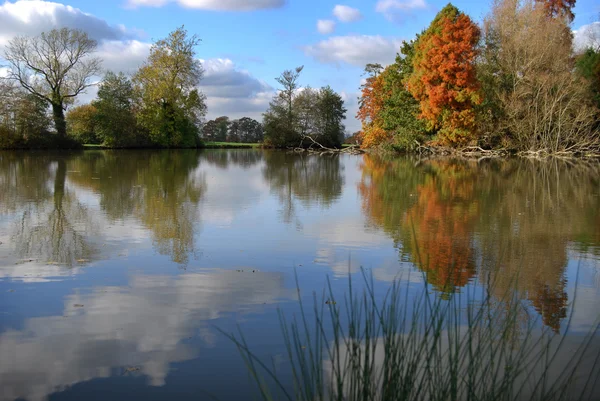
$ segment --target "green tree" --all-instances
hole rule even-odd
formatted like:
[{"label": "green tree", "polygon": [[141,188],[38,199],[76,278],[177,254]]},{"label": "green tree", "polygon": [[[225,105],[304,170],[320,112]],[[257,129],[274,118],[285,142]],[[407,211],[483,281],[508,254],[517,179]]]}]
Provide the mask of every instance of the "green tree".
[{"label": "green tree", "polygon": [[18,36],[10,41],[3,57],[8,63],[7,79],[16,81],[27,91],[48,103],[52,107],[55,129],[60,139],[66,138],[67,132],[64,111],[66,105],[72,102],[74,98],[91,85],[90,78],[100,70],[100,59],[91,57],[97,46],[96,41],[90,39],[85,31],[63,28],[59,30],[55,29],[35,37]]},{"label": "green tree", "polygon": [[261,123],[251,118],[247,117],[244,117],[236,121],[238,125],[238,129],[240,140],[241,142],[250,143],[258,143],[263,141],[264,137],[263,128]]},{"label": "green tree", "polygon": [[597,107],[600,108],[600,50],[594,49],[590,47],[582,54],[577,57],[576,62],[576,66],[578,73],[588,81],[591,93],[594,101]]},{"label": "green tree", "polygon": [[331,147],[341,147],[345,129],[343,122],[346,116],[347,109],[344,106],[344,102],[341,96],[327,85],[318,92],[316,107],[316,114],[315,118],[318,122],[318,128],[316,140],[324,146]]},{"label": "green tree", "polygon": [[269,145],[278,147],[295,146],[299,143],[300,138],[296,130],[296,123],[297,117],[293,107],[293,102],[299,88],[298,79],[303,69],[303,65],[292,70],[285,70],[276,80],[283,87],[277,94],[271,102],[268,110],[264,115],[265,142]]},{"label": "green tree", "polygon": [[195,47],[200,43],[200,39],[195,35],[188,37],[187,31],[182,26],[169,34],[168,38],[157,41],[151,48],[150,54],[146,62],[135,75],[133,80],[139,96],[139,112],[138,117],[141,124],[149,132],[152,142],[158,145],[168,147],[190,147],[199,145],[198,127],[199,121],[206,111],[205,96],[196,89],[203,75],[203,70],[199,60],[195,58]]},{"label": "green tree", "polygon": [[413,65],[414,47],[417,39],[409,42],[404,41],[400,50],[400,54],[396,57],[395,63],[387,67],[383,74],[383,91],[389,95],[385,98],[380,114],[383,129],[393,133],[393,146],[399,151],[414,150],[421,143],[429,139],[428,133],[425,122],[417,117],[420,111],[418,102],[406,88],[406,84],[413,71]]},{"label": "green tree", "polygon": [[138,145],[138,146],[146,144],[147,140],[138,129],[133,108],[134,89],[131,80],[122,73],[116,74],[108,71],[99,87],[98,94],[98,99],[93,103],[97,110],[96,117],[96,131],[99,138],[107,146],[116,147]]},{"label": "green tree", "polygon": [[215,119],[216,126],[215,141],[222,142],[227,141],[230,125],[230,119],[226,116],[222,116]]},{"label": "green tree", "polygon": [[18,148],[35,146],[42,147],[49,145],[47,138],[49,138],[48,133],[51,121],[47,111],[47,102],[32,94],[27,92],[13,82],[9,81],[0,81],[0,148]]},{"label": "green tree", "polygon": [[67,126],[68,130],[67,131],[70,136],[80,143],[86,143],[95,144],[100,143],[96,129],[97,115],[98,109],[92,104],[84,104],[70,109],[66,116]]}]

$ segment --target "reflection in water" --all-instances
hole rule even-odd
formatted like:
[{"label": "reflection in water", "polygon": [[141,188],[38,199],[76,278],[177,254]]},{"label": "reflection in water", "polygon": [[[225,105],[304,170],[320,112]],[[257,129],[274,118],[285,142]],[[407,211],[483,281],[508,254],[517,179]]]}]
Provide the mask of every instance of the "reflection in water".
[{"label": "reflection in water", "polygon": [[263,152],[254,150],[238,149],[218,149],[202,153],[201,156],[202,161],[222,169],[226,169],[232,165],[239,166],[245,169],[254,166],[263,160]]},{"label": "reflection in water", "polygon": [[[214,385],[189,367],[205,365],[211,374],[227,376],[233,360],[222,361],[229,349],[203,322],[220,317],[226,325],[235,325],[238,311],[263,311],[260,305],[290,296],[283,288],[283,278],[293,280],[292,266],[297,266],[304,294],[322,291],[326,273],[342,276],[366,268],[373,276],[375,286],[384,292],[395,278],[411,282],[410,289],[422,289],[424,279],[444,295],[493,284],[494,299],[502,306],[507,293],[537,312],[546,326],[558,332],[576,297],[578,306],[570,325],[583,333],[596,318],[600,287],[600,169],[597,164],[512,160],[418,160],[407,158],[387,160],[369,156],[318,156],[254,150],[182,151],[91,151],[71,153],[0,152],[0,400],[22,397],[38,400],[57,389],[94,378],[119,376],[118,380],[102,382],[119,399],[128,399],[116,382],[133,391],[127,376],[145,375],[151,385],[161,385],[166,398],[189,399],[195,385]],[[268,345],[268,352],[285,352],[285,347],[269,336],[277,325],[275,314],[264,314],[252,324]],[[76,389],[92,391],[97,383],[91,382],[51,396],[62,399],[77,398]],[[247,274],[222,271],[239,266],[276,273]],[[216,349],[200,350],[197,335]],[[139,373],[123,375],[124,368],[137,365]],[[154,251],[167,256],[151,261]],[[202,274],[190,274],[210,268],[216,269]],[[305,226],[295,231],[290,222]],[[331,280],[338,290],[342,280]],[[578,276],[582,287],[573,289]],[[576,263],[583,258],[580,274]]]},{"label": "reflection in water", "polygon": [[286,223],[291,223],[296,213],[296,199],[305,207],[316,205],[327,208],[340,198],[344,184],[343,169],[339,155],[326,155],[321,157],[312,155],[294,154],[279,152],[267,152],[265,156],[265,163],[263,174],[266,181],[270,184],[272,192],[277,194],[283,208],[283,218]]},{"label": "reflection in water", "polygon": [[0,201],[4,210],[10,210],[15,214],[11,240],[16,255],[21,258],[35,258],[47,263],[73,266],[77,261],[88,260],[96,252],[88,237],[94,232],[93,217],[86,206],[79,202],[75,194],[66,187],[67,167],[70,156],[51,155],[38,157],[26,157],[12,158],[13,154],[3,157],[2,181],[8,182],[7,191]]},{"label": "reflection in water", "polygon": [[88,153],[73,162],[71,167],[77,172],[69,178],[78,185],[92,190],[100,195],[100,203],[103,210],[112,220],[120,220],[132,216],[152,232],[152,239],[156,249],[159,253],[170,256],[174,262],[184,264],[188,263],[189,255],[194,249],[194,236],[198,217],[198,205],[205,191],[204,177],[193,175],[199,163],[199,153],[195,151],[169,151],[167,152],[110,152]]},{"label": "reflection in water", "polygon": [[408,159],[387,160],[365,156],[362,166],[363,175],[359,188],[363,201],[363,209],[372,224],[381,228],[393,238],[403,257],[410,260],[425,273],[427,281],[440,291],[453,292],[474,278],[480,260],[480,282],[491,283],[496,296],[501,299],[516,289],[519,296],[527,298],[541,315],[545,324],[557,331],[566,313],[567,301],[565,269],[567,265],[569,245],[584,248],[597,238],[600,228],[597,223],[600,201],[597,194],[599,171],[598,165],[582,167],[555,160],[551,162],[533,162],[524,160],[494,161],[435,160],[420,162]]},{"label": "reflection in water", "polygon": [[149,385],[163,386],[171,364],[198,357],[198,349],[186,341],[198,332],[209,345],[219,339],[204,322],[215,319],[228,312],[248,312],[259,311],[263,305],[290,296],[284,288],[282,273],[261,273],[247,274],[223,271],[213,271],[200,274],[184,274],[177,277],[144,275],[132,277],[128,287],[95,287],[93,293],[68,295],[65,299],[63,316],[34,317],[26,320],[22,330],[9,330],[0,334],[0,384],[0,400],[7,401],[22,398],[34,401],[45,399],[46,395],[70,385],[96,378],[104,378],[122,374],[128,366],[140,367],[140,373],[148,377]]}]

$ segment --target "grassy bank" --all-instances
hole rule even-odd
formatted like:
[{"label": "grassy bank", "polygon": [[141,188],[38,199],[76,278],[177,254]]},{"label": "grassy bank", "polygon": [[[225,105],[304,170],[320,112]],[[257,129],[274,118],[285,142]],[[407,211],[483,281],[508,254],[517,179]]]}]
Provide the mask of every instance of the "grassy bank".
[{"label": "grassy bank", "polygon": [[203,148],[212,149],[237,149],[258,148],[262,147],[260,143],[246,143],[224,142],[206,142],[203,144]]},{"label": "grassy bank", "polygon": [[385,296],[375,295],[373,280],[365,275],[366,289],[362,292],[355,290],[350,280],[347,294],[336,300],[330,285],[321,298],[313,294],[314,305],[309,306],[300,301],[297,315],[290,320],[280,312],[281,335],[286,348],[283,367],[257,357],[243,335],[226,334],[237,346],[264,400],[315,401],[424,400],[596,400],[600,393],[600,354],[597,340],[598,320],[587,336],[577,336],[576,346],[568,343],[565,333],[559,335],[541,325],[536,316],[527,305],[510,295],[504,301],[493,297],[485,289],[478,293],[452,294],[449,299],[425,288],[421,294],[410,293],[410,287],[395,281]]}]

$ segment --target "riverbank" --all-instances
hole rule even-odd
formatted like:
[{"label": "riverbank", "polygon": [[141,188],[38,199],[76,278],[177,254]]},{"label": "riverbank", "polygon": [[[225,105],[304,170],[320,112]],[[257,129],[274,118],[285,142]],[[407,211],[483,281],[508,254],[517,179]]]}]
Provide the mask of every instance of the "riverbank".
[{"label": "riverbank", "polygon": [[[246,143],[224,142],[206,142],[196,148],[198,149],[255,149],[259,148],[263,145],[259,143]],[[109,147],[99,144],[84,144],[82,148],[89,150],[97,150],[120,149],[132,149],[130,148],[115,148]]]}]

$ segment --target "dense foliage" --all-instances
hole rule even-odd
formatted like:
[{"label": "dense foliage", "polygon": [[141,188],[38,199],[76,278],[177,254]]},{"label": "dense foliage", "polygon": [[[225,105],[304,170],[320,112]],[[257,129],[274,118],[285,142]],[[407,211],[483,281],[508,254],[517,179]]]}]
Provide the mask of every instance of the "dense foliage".
[{"label": "dense foliage", "polygon": [[368,64],[366,70],[368,76],[362,88],[358,117],[362,122],[362,130],[358,136],[364,148],[385,145],[403,151],[439,146],[463,149],[466,145],[531,153],[595,153],[600,151],[600,58],[598,49],[588,49],[581,54],[573,54],[573,39],[569,25],[573,18],[574,0],[496,0],[482,26],[478,27],[469,17],[450,4],[440,11],[429,27],[413,41],[404,43],[395,63],[387,66]]}]

